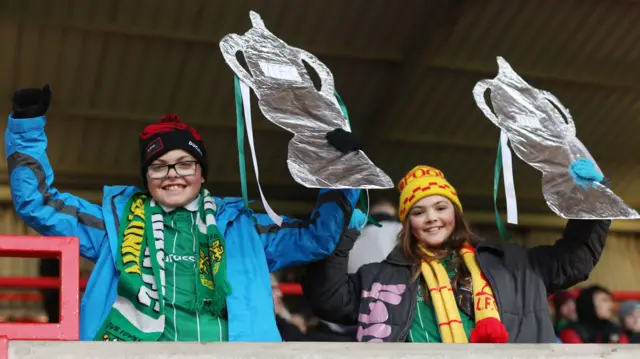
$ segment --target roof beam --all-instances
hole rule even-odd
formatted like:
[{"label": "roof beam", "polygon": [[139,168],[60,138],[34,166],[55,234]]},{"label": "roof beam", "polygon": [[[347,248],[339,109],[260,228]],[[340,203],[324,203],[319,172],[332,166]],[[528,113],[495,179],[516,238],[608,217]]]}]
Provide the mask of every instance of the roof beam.
[{"label": "roof beam", "polygon": [[[424,8],[416,11],[422,12],[423,16],[416,16],[414,22],[413,36],[406,40],[407,47],[402,65],[395,79],[386,87],[389,94],[388,101],[380,101],[376,111],[377,115],[373,122],[363,134],[363,138],[372,143],[376,143],[383,137],[388,129],[387,125],[394,118],[394,114],[398,113],[402,110],[404,97],[412,96],[412,89],[416,88],[415,83],[421,81],[420,76],[421,70],[427,67],[432,60],[446,45],[454,31],[464,0],[425,0]],[[386,151],[386,148],[380,148],[379,151]]]},{"label": "roof beam", "polygon": [[[444,137],[439,137],[428,134],[422,134],[408,133],[406,134],[393,134],[379,140],[389,143],[401,143],[429,147],[437,146],[448,147],[459,149],[477,151],[485,151],[492,156],[496,157],[497,145],[498,141],[485,141],[453,139]],[[633,149],[623,142],[618,144],[610,145],[599,147],[593,147],[589,148],[591,154],[597,154],[595,159],[600,162],[605,161],[610,164],[614,163],[619,164],[635,164],[637,161],[637,156]]]},{"label": "roof beam", "polygon": [[429,134],[424,134],[409,133],[405,134],[394,134],[387,136],[382,140],[386,142],[390,142],[431,146],[439,146],[452,147],[460,149],[480,150],[493,151],[493,152],[497,151],[497,142],[481,142],[465,140],[453,139],[444,137],[440,137]]},{"label": "roof beam", "polygon": [[[16,21],[32,25],[47,27],[52,27],[80,31],[99,32],[103,33],[165,40],[178,42],[218,46],[221,38],[220,34],[203,35],[166,30],[156,30],[130,26],[117,25],[105,23],[98,23],[86,21],[52,19],[32,14],[15,14],[8,14],[0,15],[0,21]],[[329,58],[396,63],[402,62],[402,58],[394,54],[389,53],[387,54],[378,52],[362,53],[352,52],[326,48],[311,48],[306,50],[314,54],[319,57]]]},{"label": "roof beam", "polygon": [[[94,109],[62,108],[64,109],[52,109],[50,117],[69,118],[79,118],[93,120],[100,120],[124,122],[136,122],[146,124],[157,123],[163,114],[117,112]],[[199,129],[236,130],[236,120],[231,120],[224,122],[218,122],[204,118],[190,118],[186,120],[187,123]],[[269,122],[263,121],[256,121],[253,125],[254,131],[261,132],[284,133],[281,128]]]},{"label": "roof beam", "polygon": [[[453,147],[459,149],[478,150],[495,152],[497,148],[497,142],[453,139],[426,134],[417,134],[413,133],[401,134],[381,134],[377,141],[388,143],[408,143],[432,147],[437,146]],[[63,118],[79,118],[93,120],[128,122],[136,122],[148,124],[157,122],[162,114],[143,114],[86,109],[60,109],[52,111],[50,117]],[[637,160],[634,152],[626,148],[621,148],[615,151],[611,151],[611,146],[607,146],[606,150],[598,151],[598,159],[619,162],[627,162]],[[236,131],[236,121],[218,122],[201,118],[191,118],[186,122],[200,129],[210,129],[228,131]],[[290,133],[273,124],[266,121],[255,121],[254,126],[254,132],[280,134],[284,136],[291,136]],[[379,146],[369,146],[374,149]]]},{"label": "roof beam", "polygon": [[[640,91],[640,85],[619,83],[602,79],[591,79],[583,77],[578,77],[560,76],[546,72],[531,70],[522,70],[514,69],[521,77],[525,79],[555,82],[583,86],[597,87],[615,90],[621,90]],[[476,76],[481,76],[487,78],[494,78],[498,73],[498,65],[496,63],[494,68],[490,69],[477,64],[469,64],[458,63],[444,59],[440,59],[432,62],[429,67],[435,70],[467,73]]]}]

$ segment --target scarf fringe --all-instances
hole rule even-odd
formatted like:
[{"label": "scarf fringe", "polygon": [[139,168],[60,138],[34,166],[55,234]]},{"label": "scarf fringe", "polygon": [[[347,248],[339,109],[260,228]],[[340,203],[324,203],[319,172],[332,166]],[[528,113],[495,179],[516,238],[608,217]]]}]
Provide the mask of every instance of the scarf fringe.
[{"label": "scarf fringe", "polygon": [[[226,313],[226,297],[231,294],[231,287],[227,280],[223,280],[222,283],[217,283],[215,284],[218,290],[215,290],[213,296],[213,301],[204,301],[201,309],[211,312],[215,316],[219,317],[223,317]],[[218,288],[219,285],[222,288]]]}]

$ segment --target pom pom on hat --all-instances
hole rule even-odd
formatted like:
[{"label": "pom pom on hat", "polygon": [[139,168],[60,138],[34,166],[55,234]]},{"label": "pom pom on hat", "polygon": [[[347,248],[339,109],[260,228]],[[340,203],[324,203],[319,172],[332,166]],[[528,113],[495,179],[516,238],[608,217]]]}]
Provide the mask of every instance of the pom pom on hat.
[{"label": "pom pom on hat", "polygon": [[148,166],[154,161],[168,152],[178,149],[186,151],[194,157],[201,165],[203,178],[206,178],[208,170],[208,161],[206,151],[201,137],[197,131],[192,127],[181,121],[180,117],[175,114],[167,114],[162,116],[159,122],[146,126],[139,137],[141,168],[141,173],[146,186],[146,171]]},{"label": "pom pom on hat", "polygon": [[163,123],[171,122],[182,123],[182,122],[179,116],[175,114],[166,114],[161,117],[160,122]]},{"label": "pom pom on hat", "polygon": [[157,134],[162,133],[178,130],[188,130],[191,134],[196,140],[201,140],[200,136],[194,128],[182,122],[179,116],[175,114],[167,114],[162,116],[159,122],[147,126],[140,135],[140,140],[145,140]]}]

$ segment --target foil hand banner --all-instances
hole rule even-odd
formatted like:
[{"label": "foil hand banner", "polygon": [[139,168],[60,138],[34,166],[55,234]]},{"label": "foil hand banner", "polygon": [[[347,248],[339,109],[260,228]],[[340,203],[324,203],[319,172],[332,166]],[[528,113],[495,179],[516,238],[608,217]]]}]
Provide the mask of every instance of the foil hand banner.
[{"label": "foil hand banner", "polygon": [[[260,110],[268,120],[295,135],[289,144],[287,162],[289,170],[295,181],[307,187],[316,188],[347,188],[380,189],[395,187],[392,180],[381,170],[361,151],[343,154],[328,144],[325,135],[334,129],[339,128],[350,131],[348,122],[341,110],[334,93],[333,75],[328,68],[313,55],[305,51],[288,45],[269,31],[258,14],[252,11],[250,15],[252,26],[244,35],[228,34],[220,41],[220,49],[226,62],[245,85],[252,89],[258,98]],[[317,91],[302,61],[310,65],[317,73],[321,81],[321,89]],[[249,71],[242,67],[236,57],[238,52],[242,53]]]},{"label": "foil hand banner", "polygon": [[[606,186],[596,182],[589,186],[582,186],[575,181],[569,169],[573,162],[582,158],[595,162],[586,148],[576,136],[576,129],[572,118],[568,111],[555,96],[548,92],[534,88],[522,79],[503,58],[498,57],[499,74],[493,79],[479,81],[473,89],[473,95],[476,103],[486,117],[507,134],[513,150],[520,159],[542,172],[542,192],[549,208],[559,216],[568,219],[639,219],[640,215]],[[490,89],[491,109],[485,99],[485,92]],[[602,172],[596,165],[597,171]]]}]

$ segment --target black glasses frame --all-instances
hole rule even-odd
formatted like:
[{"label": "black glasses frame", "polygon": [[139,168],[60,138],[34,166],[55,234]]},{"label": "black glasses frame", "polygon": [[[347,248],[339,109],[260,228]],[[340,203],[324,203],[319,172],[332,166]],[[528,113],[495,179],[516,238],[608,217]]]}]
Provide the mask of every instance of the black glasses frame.
[{"label": "black glasses frame", "polygon": [[[178,177],[186,177],[194,175],[196,171],[198,165],[198,161],[181,161],[171,164],[160,164],[150,165],[147,169],[147,175],[152,179],[163,179],[167,177],[172,168]],[[183,165],[185,164],[194,164],[193,171],[189,173],[184,174],[180,172],[176,166]],[[164,170],[164,175],[160,176],[156,174],[153,175],[148,171],[153,167],[157,169],[160,169],[164,167],[165,171]]]}]

